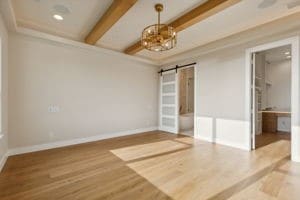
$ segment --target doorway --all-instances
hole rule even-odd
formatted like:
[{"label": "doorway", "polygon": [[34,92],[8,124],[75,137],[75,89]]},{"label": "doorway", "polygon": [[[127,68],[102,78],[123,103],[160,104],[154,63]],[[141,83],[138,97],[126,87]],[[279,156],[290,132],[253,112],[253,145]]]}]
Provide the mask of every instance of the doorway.
[{"label": "doorway", "polygon": [[254,133],[255,131],[253,148],[256,149],[281,140],[291,141],[291,61],[292,57],[291,50],[291,45],[286,45],[284,46],[278,47],[262,51],[256,52],[252,54],[252,72],[253,80],[252,84],[253,92],[253,111]]},{"label": "doorway", "polygon": [[194,129],[195,119],[194,112],[196,105],[196,94],[195,96],[196,87],[195,83],[197,79],[196,78],[196,69],[195,71],[196,62],[179,66],[172,68],[162,69],[158,72],[160,75],[159,108],[159,125],[158,130],[164,131],[176,134],[181,133],[190,136],[194,136]]},{"label": "doorway", "polygon": [[194,76],[194,67],[192,66],[193,67],[184,68],[179,71],[179,101],[179,133],[182,134],[194,137],[194,94],[195,90],[194,81],[195,77]]},{"label": "doorway", "polygon": [[288,46],[290,47],[291,72],[290,107],[290,114],[291,128],[291,136],[290,134],[291,142],[291,156],[293,161],[300,162],[300,127],[299,129],[300,121],[299,105],[300,99],[300,78],[299,74],[300,70],[299,61],[299,37],[294,37],[286,39],[266,44],[247,49],[246,54],[246,106],[247,104],[245,115],[246,113],[246,119],[249,120],[249,150],[254,150],[256,147],[255,142],[257,130],[257,124],[256,120],[260,118],[256,116],[256,110],[258,110],[258,103],[256,103],[257,99],[260,99],[256,93],[256,87],[255,66],[255,58],[259,52],[274,49],[279,47]]}]

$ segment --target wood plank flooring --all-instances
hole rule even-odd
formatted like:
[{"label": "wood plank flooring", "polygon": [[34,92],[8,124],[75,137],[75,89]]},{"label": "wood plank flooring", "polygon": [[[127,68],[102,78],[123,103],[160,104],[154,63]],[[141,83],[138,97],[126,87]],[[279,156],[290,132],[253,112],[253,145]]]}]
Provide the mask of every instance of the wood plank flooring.
[{"label": "wood plank flooring", "polygon": [[78,200],[85,199],[92,200],[96,199],[129,200],[155,200],[166,199],[199,200],[203,199],[216,200],[224,199],[237,200],[274,200],[278,199],[287,200],[299,200],[300,192],[300,164],[290,162],[290,142],[286,140],[281,140],[260,148],[252,152],[245,151],[220,145],[216,145],[184,136],[155,131],[146,133],[55,149],[9,157],[4,169],[0,174],[0,200]]},{"label": "wood plank flooring", "polygon": [[255,136],[255,144],[256,148],[259,148],[268,145],[277,141],[284,140],[291,140],[291,134],[289,133],[280,132],[272,133],[263,132],[262,134],[258,135]]}]

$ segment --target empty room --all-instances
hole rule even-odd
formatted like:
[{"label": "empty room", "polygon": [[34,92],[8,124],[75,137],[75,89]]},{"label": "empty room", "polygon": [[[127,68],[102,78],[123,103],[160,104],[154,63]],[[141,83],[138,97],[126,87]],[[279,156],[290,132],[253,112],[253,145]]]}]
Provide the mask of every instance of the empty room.
[{"label": "empty room", "polygon": [[0,200],[233,200],[300,200],[300,8],[300,0],[87,0],[0,0]]}]

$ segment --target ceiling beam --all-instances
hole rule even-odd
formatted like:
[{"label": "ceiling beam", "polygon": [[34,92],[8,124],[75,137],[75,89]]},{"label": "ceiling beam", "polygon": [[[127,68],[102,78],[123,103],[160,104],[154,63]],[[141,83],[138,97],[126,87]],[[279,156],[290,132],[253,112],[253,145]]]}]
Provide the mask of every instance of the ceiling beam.
[{"label": "ceiling beam", "polygon": [[[169,24],[171,26],[175,29],[177,33],[201,21],[237,3],[241,1],[242,0],[209,0],[195,8],[189,12],[178,18]],[[143,48],[139,40],[138,42],[131,46],[124,50],[124,53],[132,55],[142,50],[143,50]]]},{"label": "ceiling beam", "polygon": [[85,39],[85,42],[89,44],[93,45],[112,27],[129,9],[138,1],[136,0],[114,0],[110,7],[109,8],[104,14],[93,28],[92,30]]}]

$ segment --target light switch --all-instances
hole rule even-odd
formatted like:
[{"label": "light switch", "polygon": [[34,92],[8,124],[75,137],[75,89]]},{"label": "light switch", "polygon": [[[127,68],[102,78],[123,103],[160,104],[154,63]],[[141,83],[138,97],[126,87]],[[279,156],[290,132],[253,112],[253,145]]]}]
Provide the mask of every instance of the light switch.
[{"label": "light switch", "polygon": [[60,107],[56,105],[50,105],[48,108],[48,112],[53,113],[61,112],[60,111]]}]

